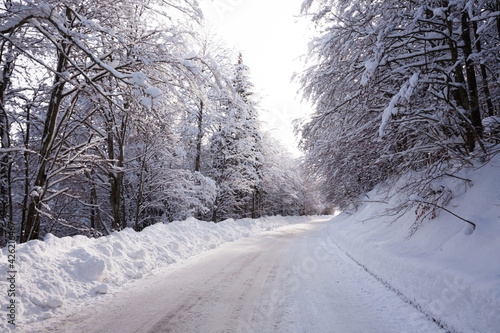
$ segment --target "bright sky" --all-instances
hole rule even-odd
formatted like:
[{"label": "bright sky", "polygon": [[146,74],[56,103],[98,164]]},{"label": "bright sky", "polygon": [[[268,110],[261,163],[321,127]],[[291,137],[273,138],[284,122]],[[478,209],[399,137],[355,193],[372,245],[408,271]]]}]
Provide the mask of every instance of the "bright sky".
[{"label": "bright sky", "polygon": [[294,72],[300,72],[304,62],[299,58],[306,54],[308,40],[306,23],[304,19],[297,18],[303,0],[200,0],[199,3],[209,24],[218,35],[226,41],[228,47],[234,47],[236,51],[242,51],[244,63],[250,68],[251,79],[257,92],[261,98],[261,117],[264,123],[264,130],[270,130],[273,135],[289,148],[294,155],[299,155],[293,132],[292,120],[303,117],[311,111],[311,107],[305,103],[301,103],[301,98],[297,93],[300,86],[296,83],[291,83],[291,78]]}]

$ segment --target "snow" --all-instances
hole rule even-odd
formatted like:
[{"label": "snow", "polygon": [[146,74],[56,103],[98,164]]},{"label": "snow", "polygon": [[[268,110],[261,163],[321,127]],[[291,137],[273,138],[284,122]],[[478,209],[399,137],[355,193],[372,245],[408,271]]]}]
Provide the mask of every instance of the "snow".
[{"label": "snow", "polygon": [[[470,225],[443,211],[433,220],[428,221],[408,238],[416,213],[411,210],[397,220],[380,215],[388,207],[382,194],[388,188],[381,186],[368,194],[369,200],[353,215],[343,214],[328,220],[308,217],[271,217],[258,219],[228,220],[217,224],[190,219],[180,222],[153,225],[138,233],[129,228],[95,240],[82,236],[58,238],[50,234],[43,240],[17,245],[18,287],[16,293],[18,329],[29,331],[53,319],[75,324],[81,332],[80,322],[64,319],[78,308],[90,315],[103,312],[94,306],[110,309],[110,319],[99,320],[98,325],[111,324],[112,318],[121,318],[124,332],[132,330],[127,324],[151,328],[172,313],[174,324],[204,327],[203,320],[219,330],[231,327],[219,325],[241,325],[261,331],[274,327],[283,332],[328,332],[333,326],[342,332],[403,332],[437,332],[441,330],[429,319],[434,320],[450,332],[497,332],[500,325],[500,222],[500,155],[474,171],[462,170],[458,176],[470,179],[474,185],[465,187],[455,180],[442,182],[453,192],[454,197],[446,207],[454,213],[477,224],[475,231]],[[129,315],[135,306],[134,299],[146,299],[152,303],[140,316]],[[1,275],[6,276],[8,254],[5,248],[0,253]],[[88,331],[99,331],[92,315],[87,324]],[[4,321],[0,321],[2,332],[12,328]],[[390,203],[398,199],[398,193],[389,193]],[[247,317],[255,310],[262,318]],[[8,281],[0,281],[1,287],[6,290]],[[160,307],[168,307],[169,311],[158,313]],[[218,314],[225,316],[226,322],[219,320]],[[184,314],[182,306],[192,309]]]},{"label": "snow", "polygon": [[49,5],[45,4],[39,4],[35,7],[16,4],[11,5],[10,12],[15,14],[12,16],[6,16],[0,17],[0,33],[4,34],[9,31],[20,25],[23,21],[30,17],[41,18],[55,18],[52,9]]},{"label": "snow", "polygon": [[365,67],[365,71],[363,74],[360,84],[364,86],[366,86],[374,75],[375,72],[379,64],[380,63],[376,60],[374,59],[370,59],[365,62],[364,67]]},{"label": "snow", "polygon": [[500,116],[490,116],[492,117],[487,117],[482,120],[482,125],[483,123],[485,133],[490,134],[491,134],[500,129]]},{"label": "snow", "polygon": [[316,217],[304,223],[293,224],[223,245],[213,251],[208,251],[179,265],[171,265],[145,278],[131,282],[114,295],[104,295],[70,315],[53,318],[30,328],[32,332],[92,333],[117,332],[291,332],[394,333],[406,332],[419,333],[443,333],[437,325],[378,281],[336,247],[327,237],[327,221],[332,217]]},{"label": "snow", "polygon": [[193,59],[198,57],[197,53],[195,51],[191,51],[185,55],[184,58],[185,59]]},{"label": "snow", "polygon": [[150,109],[152,105],[152,102],[150,98],[147,98],[145,97],[140,99],[140,104],[147,108],[148,109]]},{"label": "snow", "polygon": [[138,86],[145,86],[146,84],[147,79],[146,75],[142,72],[135,72],[128,75],[131,77],[132,81],[132,83]]},{"label": "snow", "polygon": [[446,18],[446,14],[445,12],[446,8],[442,8],[441,7],[433,9],[433,14],[435,17],[442,18]]},{"label": "snow", "polygon": [[[412,237],[408,238],[410,228],[415,220],[415,211],[410,211],[394,223],[393,217],[372,218],[385,210],[388,206],[374,201],[383,201],[384,197],[375,190],[368,194],[371,202],[366,203],[352,216],[343,214],[330,222],[329,233],[332,238],[342,249],[365,267],[372,274],[420,308],[424,313],[437,320],[449,330],[453,332],[498,332],[500,324],[500,261],[497,256],[500,251],[500,169],[500,158],[496,157],[493,161],[474,172],[464,172],[460,176],[471,179],[474,185],[469,188],[460,187],[452,188],[456,196],[446,207],[454,213],[475,223],[477,227],[474,231],[471,225],[462,221],[443,211],[435,219],[423,224]],[[393,198],[397,198],[398,193],[391,193]]]},{"label": "snow", "polygon": [[159,88],[155,87],[152,86],[152,87],[147,88],[145,92],[153,98],[156,98],[160,96],[162,92],[161,91]]},{"label": "snow", "polygon": [[[37,240],[17,245],[16,250],[17,282],[16,302],[17,306],[17,326],[22,328],[58,315],[80,303],[120,289],[125,283],[142,278],[163,267],[184,261],[203,252],[214,249],[225,243],[282,226],[307,221],[307,217],[286,218],[280,217],[269,217],[255,220],[248,219],[236,220],[227,220],[216,224],[197,220],[192,218],[185,221],[153,225],[138,233],[129,228],[98,239],[93,239],[81,236],[57,238],[49,233],[42,242]],[[0,276],[7,276],[8,250],[4,247],[0,253]],[[0,330],[4,332],[13,327],[4,320],[0,322]],[[7,290],[7,282],[4,278],[0,283],[2,289]],[[2,293],[2,304],[5,304],[7,293]]]},{"label": "snow", "polygon": [[191,61],[199,57],[195,51],[190,51],[189,53],[184,56],[181,62],[183,66],[187,67],[188,68],[193,72],[196,73],[202,70],[201,69],[201,68],[195,64],[195,62]]},{"label": "snow", "polygon": [[403,98],[409,102],[414,90],[418,83],[419,74],[418,72],[413,74],[408,81],[401,87],[399,92],[391,98],[389,105],[385,108],[382,114],[382,120],[381,124],[379,128],[379,136],[382,137],[390,119],[391,119],[392,115],[396,115],[398,112],[396,105],[401,102]]}]

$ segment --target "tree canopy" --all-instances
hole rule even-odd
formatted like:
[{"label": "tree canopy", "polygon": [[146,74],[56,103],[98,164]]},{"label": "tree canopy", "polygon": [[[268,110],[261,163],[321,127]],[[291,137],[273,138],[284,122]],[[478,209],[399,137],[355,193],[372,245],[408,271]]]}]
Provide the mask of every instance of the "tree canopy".
[{"label": "tree canopy", "polygon": [[464,165],[487,159],[498,151],[499,136],[500,88],[498,79],[500,71],[500,15],[498,1],[432,1],[343,1],[311,0],[304,2],[302,10],[313,22],[317,30],[317,36],[310,42],[309,67],[301,77],[302,91],[305,97],[314,103],[315,112],[300,130],[302,139],[301,146],[306,154],[306,165],[323,183],[323,194],[342,208],[356,207],[364,194],[380,183],[414,171],[403,200],[412,205],[409,195],[414,194],[440,205],[445,201],[442,190],[434,188],[432,180],[449,175]]}]

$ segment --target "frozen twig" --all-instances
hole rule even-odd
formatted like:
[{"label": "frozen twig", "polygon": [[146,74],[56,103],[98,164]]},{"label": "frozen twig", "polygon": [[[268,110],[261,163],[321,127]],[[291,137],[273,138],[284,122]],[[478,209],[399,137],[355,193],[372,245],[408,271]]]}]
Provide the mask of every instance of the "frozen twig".
[{"label": "frozen twig", "polygon": [[469,224],[472,225],[474,231],[476,227],[476,224],[454,213],[440,205],[426,201],[419,199],[420,200],[415,200],[413,201],[419,202],[430,205],[443,210],[454,216],[459,219],[464,221]]}]

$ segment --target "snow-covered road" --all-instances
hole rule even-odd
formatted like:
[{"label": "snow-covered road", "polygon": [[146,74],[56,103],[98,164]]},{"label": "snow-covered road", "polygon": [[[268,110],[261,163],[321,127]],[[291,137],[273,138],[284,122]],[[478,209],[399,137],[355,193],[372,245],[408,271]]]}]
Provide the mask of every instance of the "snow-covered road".
[{"label": "snow-covered road", "polygon": [[348,257],[329,239],[325,221],[319,218],[310,222],[285,227],[233,242],[207,252],[178,265],[172,265],[154,274],[128,284],[117,294],[105,295],[99,303],[87,307],[75,316],[50,320],[50,330],[45,324],[44,331],[59,332],[291,332],[385,332],[443,332],[439,327],[414,308],[407,304]]}]

